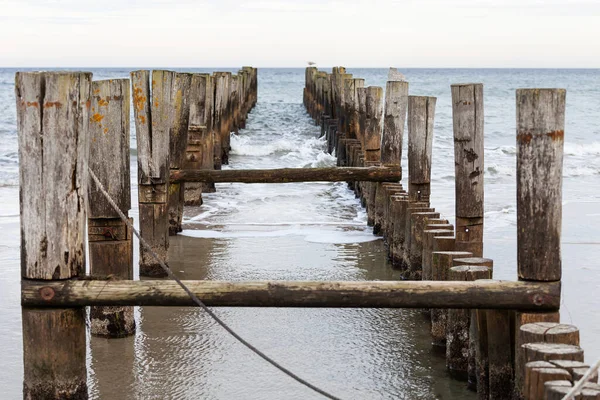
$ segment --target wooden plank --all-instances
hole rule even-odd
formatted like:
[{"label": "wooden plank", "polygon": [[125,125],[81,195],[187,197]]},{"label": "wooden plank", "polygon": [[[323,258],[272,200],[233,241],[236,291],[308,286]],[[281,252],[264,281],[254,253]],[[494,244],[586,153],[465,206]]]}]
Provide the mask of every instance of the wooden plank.
[{"label": "wooden plank", "polygon": [[517,114],[517,234],[518,275],[520,279],[529,280],[552,281],[561,280],[561,255],[562,189],[562,177],[566,91],[562,89],[519,89],[516,94]]},{"label": "wooden plank", "polygon": [[[370,307],[393,308],[467,308],[545,310],[554,310],[559,308],[560,283],[542,283],[501,281],[447,282],[433,281],[424,282],[416,281],[340,281],[336,282],[268,281],[242,282],[207,281],[183,281],[208,306],[296,307]],[[193,304],[187,294],[173,281],[154,280],[134,281],[71,281],[22,281],[22,305],[31,306],[115,305],[189,306]]]},{"label": "wooden plank", "polygon": [[325,168],[295,168],[240,170],[183,170],[171,171],[171,182],[206,182],[221,183],[225,182],[248,183],[280,183],[326,181],[330,182],[345,181],[377,181],[382,182],[399,180],[400,172],[400,167],[329,167]]}]

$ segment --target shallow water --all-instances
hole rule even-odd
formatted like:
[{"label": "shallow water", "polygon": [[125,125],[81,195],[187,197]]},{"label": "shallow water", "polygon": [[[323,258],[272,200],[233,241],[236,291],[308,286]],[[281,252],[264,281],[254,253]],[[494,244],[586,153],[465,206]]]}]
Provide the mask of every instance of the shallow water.
[{"label": "shallow water", "polygon": [[[495,259],[496,278],[516,279],[515,132],[515,87],[567,87],[567,118],[565,153],[563,237],[563,295],[562,320],[580,326],[587,361],[594,362],[600,355],[598,307],[598,263],[600,210],[600,129],[596,123],[600,107],[600,72],[596,70],[405,70],[411,93],[438,96],[432,172],[432,203],[446,218],[453,219],[454,197],[450,83],[479,80],[485,84],[486,174],[485,256]],[[182,279],[216,279],[239,280],[270,279],[348,280],[395,279],[398,275],[388,266],[382,241],[370,233],[364,212],[344,183],[269,184],[217,184],[218,192],[204,196],[204,206],[186,209],[184,232],[171,240],[170,265]],[[461,383],[447,378],[443,358],[431,347],[428,325],[419,312],[411,310],[339,309],[290,309],[218,308],[219,315],[253,344],[303,377],[343,398],[474,398]],[[88,358],[92,398],[126,398],[293,399],[320,398],[252,355],[198,309],[145,307],[137,309],[138,332],[133,338],[114,340],[91,338]],[[248,121],[248,128],[232,138],[231,168],[315,167],[333,165],[336,159],[324,153],[324,145],[301,104],[304,74],[302,69],[260,69],[258,102]],[[19,293],[19,247],[18,171],[13,90],[14,70],[0,70],[0,262],[0,342],[4,348],[0,382],[8,399],[20,397],[22,374]],[[348,69],[356,76],[365,78],[368,85],[384,85],[386,69]],[[94,78],[125,77],[129,70],[94,70]],[[132,156],[132,183],[135,187],[136,160]],[[137,198],[130,215],[137,219]]]}]

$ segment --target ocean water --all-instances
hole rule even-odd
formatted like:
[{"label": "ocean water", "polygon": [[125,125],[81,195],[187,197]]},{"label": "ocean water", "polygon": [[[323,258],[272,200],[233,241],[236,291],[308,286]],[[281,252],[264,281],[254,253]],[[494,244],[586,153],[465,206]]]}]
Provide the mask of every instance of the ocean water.
[{"label": "ocean water", "polygon": [[[600,319],[595,311],[599,308],[600,267],[598,260],[600,245],[600,70],[401,69],[410,83],[410,94],[437,96],[432,171],[432,205],[448,219],[454,220],[454,175],[450,84],[464,82],[484,82],[485,122],[485,223],[484,256],[494,259],[496,279],[516,280],[516,214],[515,89],[526,87],[561,87],[567,89],[563,199],[563,287],[562,322],[577,324],[588,363],[600,359]],[[184,231],[171,240],[170,265],[182,279],[226,279],[230,280],[285,279],[330,280],[397,279],[397,273],[388,266],[383,241],[371,234],[364,211],[344,183],[271,184],[217,184],[217,193],[204,195],[205,205],[186,209]],[[414,310],[292,309],[219,308],[217,313],[244,337],[301,376],[343,398],[471,399],[473,395],[445,374],[444,358],[431,347],[427,322]],[[297,399],[320,398],[253,356],[198,309],[139,307],[136,312],[139,331],[132,338],[113,340],[90,338],[88,359],[91,398],[164,399],[206,398],[213,399]],[[314,167],[335,165],[335,158],[324,152],[324,143],[302,105],[304,69],[259,69],[258,103],[248,119],[247,128],[231,138],[230,168]],[[0,69],[0,300],[0,344],[3,348],[0,380],[5,398],[19,398],[22,385],[22,353],[19,296],[19,237],[18,162],[13,69]],[[385,86],[387,69],[348,68],[348,72],[365,79],[367,85]],[[137,219],[135,140],[132,120],[132,218]],[[126,77],[131,69],[92,69],[95,79]]]}]

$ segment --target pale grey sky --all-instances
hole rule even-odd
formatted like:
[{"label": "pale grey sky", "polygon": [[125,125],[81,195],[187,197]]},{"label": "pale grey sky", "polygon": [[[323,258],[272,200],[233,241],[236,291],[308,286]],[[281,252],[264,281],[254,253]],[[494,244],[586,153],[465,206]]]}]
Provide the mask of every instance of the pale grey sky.
[{"label": "pale grey sky", "polygon": [[197,0],[106,0],[92,3],[85,0],[0,0],[0,67],[108,67],[112,66],[177,67],[223,67],[247,65],[262,67],[301,67],[314,60],[320,66],[343,65],[351,67],[386,67],[392,65],[403,67],[600,67],[600,0],[400,0],[396,1],[364,0],[328,1],[306,0],[285,1],[281,0]]}]

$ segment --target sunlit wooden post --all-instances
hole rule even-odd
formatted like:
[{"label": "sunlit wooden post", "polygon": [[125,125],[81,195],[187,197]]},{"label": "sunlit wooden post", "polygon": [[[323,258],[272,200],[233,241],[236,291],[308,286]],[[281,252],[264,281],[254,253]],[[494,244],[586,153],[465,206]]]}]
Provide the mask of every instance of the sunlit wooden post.
[{"label": "sunlit wooden post", "polygon": [[[85,231],[87,208],[88,157],[89,149],[88,123],[90,116],[90,95],[92,74],[76,72],[21,72],[16,74],[15,87],[19,149],[21,232],[21,266],[22,280],[68,280],[85,274]],[[86,342],[85,308],[22,308],[24,378],[23,399],[87,399]],[[44,289],[42,295],[51,297],[55,294],[52,289]]]},{"label": "sunlit wooden post", "polygon": [[[92,82],[91,110],[92,114],[89,124],[90,146],[89,165],[122,213],[127,216],[131,207],[130,172],[130,79],[112,79]],[[92,275],[112,279],[133,279],[133,234],[93,181],[88,184],[89,202],[88,231],[90,270]],[[133,307],[91,307],[90,312],[91,333],[96,336],[109,337],[123,337],[133,334],[135,330]]]}]

